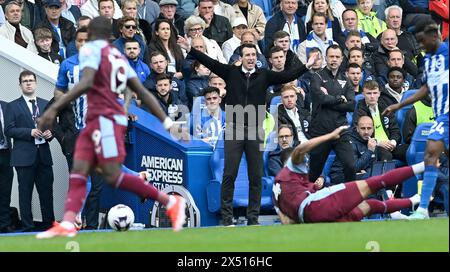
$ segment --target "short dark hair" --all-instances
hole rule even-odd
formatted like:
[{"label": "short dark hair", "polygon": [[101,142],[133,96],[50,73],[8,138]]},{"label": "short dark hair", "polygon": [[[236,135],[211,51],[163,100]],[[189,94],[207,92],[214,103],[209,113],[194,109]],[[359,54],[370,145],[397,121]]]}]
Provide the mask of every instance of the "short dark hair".
[{"label": "short dark hair", "polygon": [[89,33],[99,38],[106,39],[107,41],[110,37],[112,32],[112,25],[110,20],[103,16],[98,16],[91,20],[88,26]]},{"label": "short dark hair", "polygon": [[369,80],[365,81],[365,82],[363,86],[363,89],[372,90],[378,89],[379,91],[379,83],[378,85],[377,81],[373,80]]},{"label": "short dark hair", "polygon": [[251,48],[255,49],[256,53],[257,51],[256,45],[252,44],[242,44],[241,46],[240,44],[239,50],[239,54],[242,58],[243,54],[243,49],[246,48]]},{"label": "short dark hair", "polygon": [[130,43],[135,42],[139,44],[139,43],[136,39],[132,38],[126,38],[124,42],[124,45],[128,43]]},{"label": "short dark hair", "polygon": [[319,12],[315,13],[312,16],[310,22],[311,20],[311,24],[313,21],[315,16],[316,17],[323,17],[325,19],[325,23],[329,22],[328,21],[328,19],[325,13]]},{"label": "short dark hair", "polygon": [[32,73],[34,72],[27,70],[25,70],[23,71],[19,74],[19,83],[22,83],[22,79],[23,77],[32,75],[36,81],[36,77],[35,73]]},{"label": "short dark hair", "polygon": [[79,33],[86,33],[88,32],[88,28],[86,27],[80,27],[82,28],[78,28],[75,33],[75,38],[77,37]]},{"label": "short dark hair", "polygon": [[399,67],[390,67],[387,74],[388,78],[390,74],[390,73],[394,71],[397,71],[401,73],[403,77],[404,80],[406,78],[406,74],[405,70]]},{"label": "short dark hair", "polygon": [[114,4],[114,0],[98,0],[98,10],[100,10],[100,3],[103,2],[108,2],[108,1],[112,3],[113,5],[113,10],[115,8]]},{"label": "short dark hair", "polygon": [[289,37],[290,39],[290,37],[289,33],[283,30],[278,30],[280,31],[275,32],[273,36],[273,37],[274,42],[277,38],[278,39],[286,37]]},{"label": "short dark hair", "polygon": [[351,52],[356,51],[362,52],[361,53],[364,57],[364,50],[361,48],[354,46],[356,47],[353,47],[350,49],[348,54],[350,58],[350,56]]},{"label": "short dark hair", "polygon": [[351,11],[355,13],[357,16],[357,13],[354,9],[350,8],[345,9],[342,13],[342,18],[343,16],[346,12],[347,12]]},{"label": "short dark hair", "polygon": [[272,58],[272,54],[282,51],[284,54],[284,50],[281,47],[277,46],[273,46],[269,51],[269,58]]},{"label": "short dark hair", "polygon": [[354,30],[350,30],[350,32],[349,30],[345,40],[346,41],[351,37],[355,36],[361,38],[361,35],[359,31]]},{"label": "short dark hair", "polygon": [[166,59],[167,62],[167,59],[163,53],[159,51],[153,51],[150,55],[149,60],[151,64],[151,59],[156,56],[161,55]]},{"label": "short dark hair", "polygon": [[203,96],[206,96],[206,94],[214,93],[214,92],[218,94],[220,97],[220,90],[216,87],[208,86],[204,88],[203,91]]},{"label": "short dark hair", "polygon": [[405,56],[405,55],[403,51],[400,49],[396,48],[396,49],[391,50],[387,52],[388,54],[388,59],[390,58],[391,54],[391,53],[396,52],[401,53],[403,60]]},{"label": "short dark hair", "polygon": [[426,20],[419,20],[416,24],[414,28],[414,33],[416,34],[421,32],[428,33],[438,33],[439,29],[439,25],[433,20],[432,19],[428,19]]},{"label": "short dark hair", "polygon": [[167,80],[171,81],[172,79],[173,78],[169,75],[165,73],[161,73],[163,74],[158,74],[156,77],[155,82],[157,82],[163,80]]},{"label": "short dark hair", "polygon": [[358,68],[362,70],[362,68],[359,64],[355,63],[349,63],[347,67],[347,71],[351,68]]},{"label": "short dark hair", "polygon": [[334,44],[330,46],[326,49],[326,55],[328,55],[328,51],[331,49],[336,49],[340,50],[341,54],[343,54],[342,48],[340,48],[340,46],[336,44]]}]

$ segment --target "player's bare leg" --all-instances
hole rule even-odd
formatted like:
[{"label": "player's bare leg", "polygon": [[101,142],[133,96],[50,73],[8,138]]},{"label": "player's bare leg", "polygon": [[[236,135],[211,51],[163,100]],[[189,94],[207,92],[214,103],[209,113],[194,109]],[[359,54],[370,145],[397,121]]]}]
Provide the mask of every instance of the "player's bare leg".
[{"label": "player's bare leg", "polygon": [[112,162],[110,163],[106,163],[100,166],[104,178],[107,183],[117,188],[132,192],[142,198],[155,200],[167,207],[167,214],[170,218],[172,223],[172,227],[175,232],[181,230],[185,220],[185,208],[186,206],[185,201],[182,197],[176,196],[170,196],[165,193],[158,190],[150,183],[144,183],[140,177],[122,172],[120,164]]}]

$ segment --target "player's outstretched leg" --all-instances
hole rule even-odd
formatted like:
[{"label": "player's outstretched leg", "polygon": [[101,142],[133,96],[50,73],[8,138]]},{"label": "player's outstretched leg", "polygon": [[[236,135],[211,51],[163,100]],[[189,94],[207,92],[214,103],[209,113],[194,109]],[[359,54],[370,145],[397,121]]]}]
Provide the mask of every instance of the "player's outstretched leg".
[{"label": "player's outstretched leg", "polygon": [[[138,176],[127,174],[121,171],[119,166],[106,165],[106,167],[102,167],[105,179],[111,184],[120,189],[132,192],[142,198],[155,200],[166,206],[168,215],[171,221],[173,230],[177,231],[181,230],[186,219],[185,210],[186,206],[185,199],[179,196],[172,196],[158,190],[151,184],[142,182],[142,179]],[[118,178],[116,173],[111,173],[111,169],[118,169],[119,173]],[[117,178],[110,178],[115,176]]]},{"label": "player's outstretched leg", "polygon": [[369,195],[375,193],[383,188],[390,187],[397,185],[403,182],[414,175],[419,174],[423,172],[425,168],[424,162],[422,162],[411,166],[407,166],[395,169],[388,172],[382,175],[378,176],[371,177],[366,180],[367,185],[370,190]]},{"label": "player's outstretched leg", "polygon": [[65,212],[63,220],[61,223],[54,222],[53,227],[44,232],[41,232],[36,235],[36,239],[44,239],[51,238],[59,236],[68,237],[74,237],[77,232],[74,224],[76,215],[81,209],[86,197],[86,188],[87,176],[82,174],[71,173],[69,181],[69,188],[64,208]]},{"label": "player's outstretched leg", "polygon": [[423,178],[423,183],[421,193],[421,198],[419,208],[411,214],[408,218],[410,220],[420,220],[429,218],[428,208],[433,191],[438,177],[439,171],[436,166],[439,156],[444,148],[444,144],[442,141],[438,141],[428,140],[426,152],[425,157],[425,164],[426,162],[425,170]]}]

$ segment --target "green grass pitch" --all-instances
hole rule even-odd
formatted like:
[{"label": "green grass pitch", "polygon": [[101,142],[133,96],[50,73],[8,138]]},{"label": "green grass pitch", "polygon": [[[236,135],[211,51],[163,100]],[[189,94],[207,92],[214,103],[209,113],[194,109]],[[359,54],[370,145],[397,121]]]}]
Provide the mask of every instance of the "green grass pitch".
[{"label": "green grass pitch", "polygon": [[157,229],[121,232],[81,232],[74,238],[58,238],[47,240],[38,240],[32,235],[8,236],[0,236],[0,251],[12,252],[23,251],[35,251],[39,252],[58,251],[67,252],[74,249],[83,252],[110,251],[131,251],[135,252],[148,251],[169,252],[173,251],[182,252],[243,252],[328,251],[362,252],[375,251],[449,251],[449,222],[448,218],[419,221],[375,221],[351,223],[308,224],[298,225],[280,225],[225,228],[227,227],[191,228],[175,233],[168,229]]}]

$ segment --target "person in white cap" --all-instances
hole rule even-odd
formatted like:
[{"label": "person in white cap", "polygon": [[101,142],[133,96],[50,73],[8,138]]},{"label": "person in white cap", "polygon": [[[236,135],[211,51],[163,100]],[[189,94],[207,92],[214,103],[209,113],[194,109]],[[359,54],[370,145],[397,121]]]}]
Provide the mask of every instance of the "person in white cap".
[{"label": "person in white cap", "polygon": [[232,23],[233,37],[224,42],[222,46],[222,51],[224,56],[228,63],[230,58],[233,54],[236,48],[240,46],[241,42],[241,36],[243,32],[244,31],[248,29],[247,22],[244,17],[239,16],[233,19]]}]

